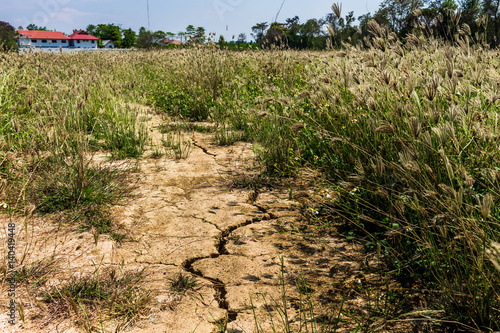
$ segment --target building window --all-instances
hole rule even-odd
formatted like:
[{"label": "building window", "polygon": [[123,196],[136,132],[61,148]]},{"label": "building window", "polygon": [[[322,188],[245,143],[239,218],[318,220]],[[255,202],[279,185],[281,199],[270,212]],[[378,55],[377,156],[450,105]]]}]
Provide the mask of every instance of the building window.
[{"label": "building window", "polygon": [[53,40],[50,42],[54,43],[57,43],[57,40]]},{"label": "building window", "polygon": [[61,43],[65,44],[66,42],[66,40],[61,40]]},{"label": "building window", "polygon": [[77,43],[80,43],[80,40],[77,40]]},{"label": "building window", "polygon": [[95,40],[92,40],[92,44],[96,43],[95,42]]},{"label": "building window", "polygon": [[40,42],[44,43],[47,43],[47,40],[43,40]]},{"label": "building window", "polygon": [[38,40],[34,39],[33,38],[32,43],[36,43],[37,41]]}]

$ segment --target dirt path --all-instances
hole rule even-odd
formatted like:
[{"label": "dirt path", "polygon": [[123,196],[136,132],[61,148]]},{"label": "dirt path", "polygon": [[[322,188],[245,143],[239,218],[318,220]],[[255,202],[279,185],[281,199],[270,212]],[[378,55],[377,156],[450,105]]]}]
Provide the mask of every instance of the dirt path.
[{"label": "dirt path", "polygon": [[[128,271],[145,269],[146,275],[141,287],[152,291],[153,303],[149,316],[136,322],[124,330],[136,332],[217,332],[224,330],[232,332],[255,332],[255,317],[265,332],[270,330],[270,312],[277,328],[281,326],[277,309],[283,306],[280,274],[281,266],[280,257],[284,258],[288,314],[293,322],[302,301],[294,287],[301,276],[313,274],[315,281],[314,287],[317,295],[331,295],[324,303],[331,303],[337,297],[325,281],[330,281],[337,262],[343,262],[341,271],[345,274],[345,283],[353,283],[359,265],[344,258],[355,246],[326,237],[307,243],[303,237],[283,230],[293,230],[292,225],[304,223],[299,211],[299,202],[288,199],[288,193],[274,190],[257,193],[251,190],[231,189],[228,184],[235,173],[241,173],[254,163],[254,156],[249,143],[238,143],[229,147],[211,145],[209,134],[193,133],[184,136],[192,142],[192,150],[187,158],[176,160],[164,156],[159,159],[148,158],[154,148],[139,161],[138,177],[133,199],[124,205],[113,207],[114,219],[126,232],[126,239],[118,244],[105,234],[96,239],[91,232],[80,233],[43,218],[26,218],[26,229],[18,228],[17,232],[19,252],[26,253],[27,263],[54,255],[59,264],[58,270],[49,276],[46,286],[57,285],[65,280],[94,272],[97,268],[116,267]],[[24,329],[30,332],[76,332],[74,318],[51,318],[46,316],[47,306],[31,289],[25,288],[19,292],[26,319]],[[196,289],[179,294],[171,289],[169,281],[176,278],[180,274],[196,281]],[[148,127],[155,146],[161,143],[162,136],[157,128],[163,121],[158,115],[149,115]],[[5,310],[0,315],[1,331],[23,331],[21,321],[14,327],[6,326]],[[1,303],[6,305],[8,300],[3,298]]]},{"label": "dirt path", "polygon": [[[250,295],[259,303],[257,292],[266,292],[269,296],[278,297],[279,252],[269,240],[262,242],[263,236],[271,237],[276,233],[277,215],[249,190],[229,190],[227,185],[233,174],[252,164],[254,155],[249,144],[238,143],[230,147],[220,147],[212,145],[208,134],[192,133],[190,137],[193,149],[187,158],[176,161],[167,159],[160,162],[149,160],[142,161],[140,166],[142,178],[138,185],[137,200],[120,213],[123,224],[132,231],[133,241],[126,242],[114,251],[114,262],[124,260],[125,265],[146,265],[150,272],[147,288],[158,291],[159,311],[148,321],[143,322],[133,331],[142,332],[217,332],[217,324],[228,329],[252,331],[254,318],[250,305]],[[196,278],[203,287],[199,292],[179,298],[169,292],[166,280],[180,273]],[[298,210],[285,211],[280,214],[282,219],[299,219]],[[288,208],[297,203],[272,197],[267,199]],[[152,132],[154,139],[159,139],[159,134]],[[158,127],[153,118],[152,128]]]}]

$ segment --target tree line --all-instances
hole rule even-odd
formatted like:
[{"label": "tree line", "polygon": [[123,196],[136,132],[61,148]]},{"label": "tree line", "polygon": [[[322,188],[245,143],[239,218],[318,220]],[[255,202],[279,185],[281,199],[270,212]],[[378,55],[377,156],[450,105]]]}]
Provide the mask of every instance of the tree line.
[{"label": "tree line", "polygon": [[465,29],[475,42],[487,43],[492,47],[496,47],[500,42],[500,0],[463,0],[459,1],[451,0],[384,0],[374,14],[369,13],[356,17],[353,11],[348,12],[346,16],[342,15],[342,3],[334,3],[331,12],[318,19],[310,19],[302,24],[298,16],[288,18],[283,22],[263,22],[255,24],[252,28],[252,36],[261,47],[276,46],[284,45],[291,48],[300,49],[324,49],[330,47],[341,47],[342,43],[349,43],[353,45],[361,43],[368,34],[368,22],[373,19],[381,26],[386,26],[404,40],[408,35],[416,32],[453,42],[459,29]]}]

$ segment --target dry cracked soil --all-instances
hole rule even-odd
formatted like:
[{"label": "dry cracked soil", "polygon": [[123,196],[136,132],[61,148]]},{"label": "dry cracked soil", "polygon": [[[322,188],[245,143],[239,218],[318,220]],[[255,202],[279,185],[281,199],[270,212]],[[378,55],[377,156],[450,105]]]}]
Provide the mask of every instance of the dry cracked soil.
[{"label": "dry cracked soil", "polygon": [[[320,312],[328,308],[337,311],[342,295],[336,293],[335,280],[352,287],[351,303],[361,302],[356,291],[361,265],[359,258],[349,257],[361,251],[358,246],[326,234],[311,241],[296,230],[308,222],[301,213],[299,201],[291,199],[287,190],[267,189],[259,191],[228,186],[235,176],[253,172],[250,167],[256,162],[251,144],[239,142],[231,146],[216,146],[211,143],[210,134],[183,133],[185,140],[190,142],[191,151],[186,158],[174,159],[170,157],[152,158],[150,153],[162,142],[159,127],[165,120],[149,111],[147,122],[152,140],[150,149],[138,163],[132,197],[122,204],[113,207],[113,219],[127,235],[120,243],[105,234],[96,238],[92,231],[78,232],[53,218],[34,216],[15,217],[18,261],[26,264],[50,257],[57,261],[57,268],[49,276],[44,288],[115,266],[121,271],[145,271],[140,287],[151,292],[152,298],[146,314],[122,327],[123,332],[256,332],[256,322],[264,332],[272,331],[272,324],[281,332],[283,323],[278,310],[286,308],[291,325],[299,325],[299,309],[307,301],[298,294],[297,282],[304,276],[311,282],[307,286],[313,293],[316,310]],[[17,299],[23,310],[24,318],[12,326],[7,324],[7,293],[1,292],[0,332],[79,332],[84,330],[72,314],[61,316],[51,315],[47,305],[41,300],[38,287],[18,286]],[[182,292],[171,289],[171,282],[180,275],[195,283],[193,289]],[[110,331],[116,328],[116,322],[110,321],[98,327],[97,331]],[[103,152],[93,157],[96,163],[106,160]],[[340,332],[349,332],[352,327],[343,322]],[[2,225],[6,233],[8,217],[3,216]],[[283,286],[286,286],[286,299],[283,299]]]}]

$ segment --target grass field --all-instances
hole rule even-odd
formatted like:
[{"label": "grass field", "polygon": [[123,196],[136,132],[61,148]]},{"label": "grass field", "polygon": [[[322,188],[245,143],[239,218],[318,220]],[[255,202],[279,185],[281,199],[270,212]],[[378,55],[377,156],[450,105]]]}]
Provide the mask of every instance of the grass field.
[{"label": "grass field", "polygon": [[204,121],[213,122],[213,140],[219,145],[230,145],[238,141],[252,141],[264,175],[295,180],[304,169],[313,169],[321,174],[316,191],[325,200],[306,209],[310,223],[328,229],[334,218],[342,217],[348,240],[362,243],[368,251],[378,251],[387,263],[387,273],[406,286],[415,286],[427,292],[429,310],[444,311],[439,320],[483,331],[500,331],[500,276],[496,241],[500,241],[500,133],[498,119],[500,100],[500,51],[477,45],[470,45],[464,32],[454,47],[434,40],[410,39],[405,45],[379,27],[373,27],[372,47],[364,49],[347,46],[339,51],[314,52],[286,50],[248,51],[241,52],[221,50],[215,45],[176,50],[99,54],[0,54],[0,152],[1,200],[8,204],[5,212],[13,215],[62,213],[67,222],[120,238],[106,212],[128,193],[127,168],[96,167],[87,156],[93,151],[106,150],[116,159],[140,159],[149,140],[147,129],[132,104],[150,105],[180,122]]}]

